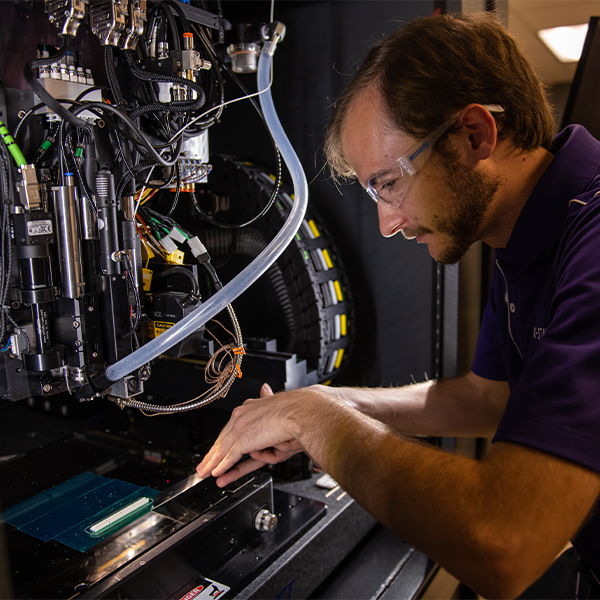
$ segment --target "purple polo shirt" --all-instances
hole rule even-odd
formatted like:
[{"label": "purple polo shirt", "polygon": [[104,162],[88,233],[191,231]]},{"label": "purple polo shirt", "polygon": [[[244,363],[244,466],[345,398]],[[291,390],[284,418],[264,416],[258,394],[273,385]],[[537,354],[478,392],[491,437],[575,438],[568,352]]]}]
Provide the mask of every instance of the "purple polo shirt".
[{"label": "purple polo shirt", "polygon": [[[552,150],[555,158],[541,177],[518,219],[506,248],[496,250],[494,271],[489,300],[485,310],[472,370],[481,377],[509,382],[511,394],[493,441],[502,441],[523,445],[555,455],[600,473],[600,144],[582,126],[569,126],[555,138]],[[587,562],[600,571],[600,514],[596,514],[586,525],[573,543]]]}]

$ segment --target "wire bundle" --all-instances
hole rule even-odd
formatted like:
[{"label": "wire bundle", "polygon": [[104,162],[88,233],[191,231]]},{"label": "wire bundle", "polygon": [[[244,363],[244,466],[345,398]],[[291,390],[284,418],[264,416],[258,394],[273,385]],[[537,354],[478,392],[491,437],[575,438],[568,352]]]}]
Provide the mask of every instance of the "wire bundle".
[{"label": "wire bundle", "polygon": [[[24,132],[31,116],[45,106],[48,117],[45,138],[38,148],[25,148],[30,162],[21,154],[17,162],[45,170],[48,185],[76,185],[93,216],[92,225],[100,220],[96,199],[96,172],[109,170],[115,178],[114,196],[134,198],[133,220],[142,242],[152,253],[169,262],[184,244],[208,273],[216,289],[222,288],[207,251],[195,235],[181,226],[172,218],[182,191],[191,191],[194,184],[204,182],[211,166],[184,153],[188,140],[202,134],[219,121],[227,104],[249,98],[265,125],[266,121],[254,97],[267,89],[251,94],[224,62],[212,41],[210,29],[189,23],[179,3],[173,0],[164,0],[150,5],[146,26],[135,51],[104,46],[104,66],[109,87],[102,90],[102,101],[85,99],[98,88],[89,87],[74,99],[61,99],[52,95],[34,71],[70,57],[70,35],[63,35],[60,45],[52,55],[30,61],[24,71],[26,81],[42,102],[21,115],[14,132],[15,139]],[[14,177],[8,156],[19,148],[4,136],[5,144],[0,144],[0,182],[2,253],[0,260],[0,298],[2,302],[0,343],[4,344],[8,319],[19,329],[12,320],[6,303],[13,257],[8,203],[13,204]],[[222,345],[208,363],[206,373],[210,388],[203,396],[190,401],[184,410],[191,410],[226,394],[236,377],[240,377],[244,343],[232,305],[226,305],[233,327],[233,343]],[[125,337],[131,337],[134,348],[139,346],[136,331],[140,326],[142,305],[135,266],[129,250],[110,253],[112,258],[121,262],[119,270],[127,279],[130,328]],[[273,205],[279,192],[282,168],[279,150],[267,126],[277,163],[276,183],[268,202],[248,221],[234,224],[222,223],[203,212],[192,191],[189,198],[196,210],[209,224],[227,229],[246,227],[264,216]],[[202,65],[210,65],[210,69],[193,70],[194,79],[167,71],[176,62],[172,59],[191,49],[202,57]],[[242,96],[225,101],[223,72],[242,90]],[[174,190],[175,194],[167,215],[157,211],[155,201]],[[145,405],[142,410],[153,412],[179,412],[168,408]],[[164,100],[167,87],[177,90],[169,103]],[[122,405],[141,407],[135,400],[121,400]],[[194,36],[198,44],[187,42],[183,50],[181,40]],[[191,293],[200,296],[197,281]],[[28,131],[21,139],[32,139]]]}]

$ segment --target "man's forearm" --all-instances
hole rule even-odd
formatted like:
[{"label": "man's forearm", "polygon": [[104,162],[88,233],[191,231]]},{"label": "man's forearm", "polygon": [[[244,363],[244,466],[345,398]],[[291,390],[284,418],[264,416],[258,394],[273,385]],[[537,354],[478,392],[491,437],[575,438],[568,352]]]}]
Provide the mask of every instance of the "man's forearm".
[{"label": "man's forearm", "polygon": [[197,469],[202,477],[216,476],[220,485],[226,485],[248,470],[235,466],[246,453],[252,457],[251,470],[261,464],[283,460],[289,453],[304,450],[376,517],[398,534],[444,566],[457,577],[487,597],[517,595],[547,568],[555,555],[575,533],[594,505],[600,491],[600,476],[583,468],[546,454],[511,444],[497,443],[481,462],[442,452],[428,445],[402,437],[382,422],[360,412],[327,388],[315,386],[246,401],[234,410],[231,419]]},{"label": "man's forearm", "polygon": [[[290,419],[296,423],[295,433],[303,448],[360,504],[393,531],[437,561],[460,579],[487,597],[515,596],[544,572],[554,557],[574,533],[593,505],[599,488],[598,476],[554,457],[509,444],[497,444],[485,461],[477,461],[443,452],[428,445],[396,435],[381,423],[346,406],[339,406],[315,395],[297,410],[288,405]],[[569,509],[568,514],[551,501],[558,492]],[[553,526],[539,528],[540,520]]]},{"label": "man's forearm", "polygon": [[395,388],[323,388],[343,399],[352,407],[388,425],[395,430],[410,435],[476,437],[491,437],[496,428],[508,397],[508,386],[502,382],[488,382],[470,373],[468,376],[454,379],[432,381]]}]

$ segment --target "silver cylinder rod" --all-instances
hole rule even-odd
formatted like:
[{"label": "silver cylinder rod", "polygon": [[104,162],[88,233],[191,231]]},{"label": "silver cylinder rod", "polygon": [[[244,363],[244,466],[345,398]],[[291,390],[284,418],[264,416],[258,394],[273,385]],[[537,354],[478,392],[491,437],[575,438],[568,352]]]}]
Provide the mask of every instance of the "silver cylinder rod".
[{"label": "silver cylinder rod", "polygon": [[53,197],[55,220],[55,227],[57,235],[57,245],[62,286],[62,297],[77,298],[81,295],[84,285],[80,236],[79,213],[72,178],[68,176],[64,178],[67,185],[51,187]]}]

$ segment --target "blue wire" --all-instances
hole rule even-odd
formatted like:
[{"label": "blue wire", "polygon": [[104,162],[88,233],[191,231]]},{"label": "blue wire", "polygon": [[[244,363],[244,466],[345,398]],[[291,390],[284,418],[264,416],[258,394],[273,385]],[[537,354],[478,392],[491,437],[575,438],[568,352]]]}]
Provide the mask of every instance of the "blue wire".
[{"label": "blue wire", "polygon": [[1,352],[5,352],[11,347],[11,343],[10,340],[9,340],[6,345],[1,351]]}]

